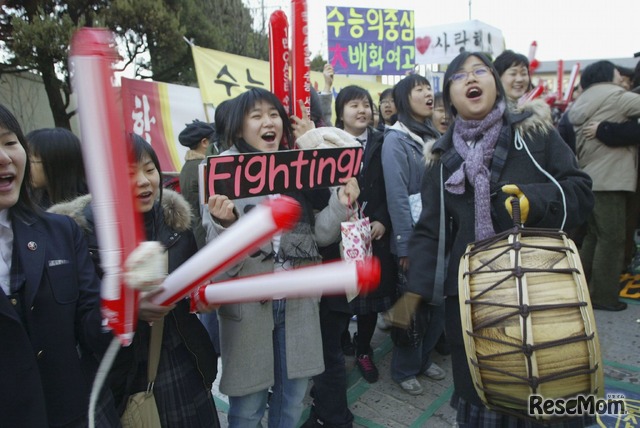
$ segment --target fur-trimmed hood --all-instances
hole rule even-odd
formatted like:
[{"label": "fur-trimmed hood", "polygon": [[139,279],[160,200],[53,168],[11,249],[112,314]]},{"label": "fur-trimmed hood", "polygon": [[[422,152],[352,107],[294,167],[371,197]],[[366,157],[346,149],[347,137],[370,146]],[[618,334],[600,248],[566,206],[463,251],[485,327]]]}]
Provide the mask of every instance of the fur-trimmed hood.
[{"label": "fur-trimmed hood", "polygon": [[206,157],[206,155],[200,153],[194,150],[191,150],[191,149],[186,152],[185,157],[185,161],[196,160],[204,160]]},{"label": "fur-trimmed hood", "polygon": [[[169,189],[163,189],[162,196],[162,208],[165,222],[169,227],[177,232],[183,232],[191,228],[191,211],[188,202],[178,193]],[[91,202],[92,198],[90,194],[76,198],[70,202],[60,203],[50,207],[48,211],[53,213],[65,215],[71,217],[85,232],[90,231],[90,227],[89,222],[86,216],[86,208]]]},{"label": "fur-trimmed hood", "polygon": [[[535,99],[520,106],[516,106],[505,111],[504,118],[515,130],[519,130],[523,138],[536,134],[547,135],[553,128],[553,122],[551,116],[551,110],[548,104],[544,100]],[[424,152],[424,156],[425,162],[429,165],[438,160],[443,147],[443,142],[452,140],[453,123],[444,135],[432,146],[425,145]]]}]

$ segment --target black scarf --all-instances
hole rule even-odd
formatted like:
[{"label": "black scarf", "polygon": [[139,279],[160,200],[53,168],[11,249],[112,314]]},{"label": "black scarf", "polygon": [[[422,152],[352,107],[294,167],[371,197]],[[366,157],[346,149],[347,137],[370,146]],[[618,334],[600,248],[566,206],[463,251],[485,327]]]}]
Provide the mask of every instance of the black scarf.
[{"label": "black scarf", "polygon": [[431,139],[437,139],[441,136],[439,132],[434,128],[430,118],[423,122],[419,122],[409,114],[405,113],[398,113],[398,121],[404,125],[412,132],[419,136],[424,141]]}]

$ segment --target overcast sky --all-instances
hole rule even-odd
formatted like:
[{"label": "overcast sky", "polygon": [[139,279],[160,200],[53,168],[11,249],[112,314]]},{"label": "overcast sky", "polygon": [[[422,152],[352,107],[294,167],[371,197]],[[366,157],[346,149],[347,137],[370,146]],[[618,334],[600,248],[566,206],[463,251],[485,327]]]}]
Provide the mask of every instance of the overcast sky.
[{"label": "overcast sky", "polygon": [[[501,30],[503,34],[507,48],[527,55],[532,41],[536,40],[538,45],[536,58],[541,61],[585,59],[630,58],[636,52],[640,52],[640,28],[637,23],[640,12],[640,0],[605,0],[601,1],[575,0],[392,0],[308,0],[310,45],[312,57],[319,53],[327,58],[326,25],[326,6],[387,8],[415,10],[415,28],[447,24],[468,20],[471,12],[471,19],[476,19]],[[242,0],[256,12],[264,3],[266,18],[277,8],[282,8],[290,18],[290,0]]]}]

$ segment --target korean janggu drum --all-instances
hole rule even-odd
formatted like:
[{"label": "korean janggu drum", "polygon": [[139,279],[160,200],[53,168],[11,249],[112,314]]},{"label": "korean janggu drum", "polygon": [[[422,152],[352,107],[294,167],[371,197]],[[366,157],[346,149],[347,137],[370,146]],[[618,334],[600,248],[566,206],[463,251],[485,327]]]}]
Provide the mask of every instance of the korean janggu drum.
[{"label": "korean janggu drum", "polygon": [[546,398],[570,398],[580,394],[602,396],[604,391],[602,363],[596,326],[587,285],[576,246],[564,233],[553,230],[516,228],[488,239],[470,244],[460,262],[459,275],[459,290],[463,335],[468,363],[477,392],[484,403],[490,408],[511,413],[527,414],[529,396],[535,394]]}]

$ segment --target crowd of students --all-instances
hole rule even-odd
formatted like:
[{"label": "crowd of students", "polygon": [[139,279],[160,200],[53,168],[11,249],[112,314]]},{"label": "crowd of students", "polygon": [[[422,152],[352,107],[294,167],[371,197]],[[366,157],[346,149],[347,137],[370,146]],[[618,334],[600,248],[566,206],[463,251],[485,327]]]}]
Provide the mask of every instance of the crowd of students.
[{"label": "crowd of students", "polygon": [[[222,275],[227,278],[282,271],[339,258],[340,224],[360,208],[370,221],[374,255],[381,261],[381,283],[375,292],[349,300],[344,296],[324,296],[199,307],[200,315],[191,313],[186,299],[168,307],[152,304],[153,291],[140,299],[139,319],[133,344],[121,350],[102,390],[96,415],[97,427],[117,427],[129,395],[146,389],[150,337],[154,329],[163,328],[158,374],[154,389],[162,427],[215,427],[220,425],[211,390],[221,356],[220,391],[229,397],[228,423],[230,427],[258,427],[268,410],[268,427],[294,427],[302,422],[303,401],[311,381],[312,409],[303,427],[351,427],[354,419],[346,399],[345,353],[355,355],[356,364],[366,382],[375,383],[380,375],[372,357],[371,340],[380,316],[391,310],[398,297],[408,292],[427,304],[417,305],[416,327],[408,340],[395,330],[390,376],[405,393],[419,396],[427,386],[418,376],[440,382],[447,373],[430,360],[433,349],[445,340],[452,353],[454,392],[451,404],[457,409],[457,426],[517,426],[523,418],[486,409],[475,390],[466,361],[458,300],[458,263],[466,245],[507,229],[513,224],[507,199],[514,195],[527,204],[521,218],[525,226],[575,230],[587,225],[581,252],[595,309],[623,310],[617,299],[616,275],[623,270],[628,221],[638,216],[628,208],[637,186],[637,127],[618,132],[617,124],[640,116],[640,95],[622,87],[619,71],[608,61],[595,62],[582,72],[583,92],[571,108],[568,120],[575,128],[575,150],[560,137],[544,101],[518,102],[532,88],[527,57],[507,50],[493,62],[481,53],[462,52],[447,66],[442,93],[435,94],[427,78],[411,73],[376,98],[355,84],[340,89],[330,111],[333,70],[325,66],[325,91],[312,93],[310,117],[292,118],[272,92],[253,88],[217,107],[214,125],[197,121],[187,125],[178,140],[189,149],[180,180],[181,194],[162,188],[162,174],[155,150],[138,135],[128,136],[137,161],[132,167],[137,211],[143,216],[146,239],[163,243],[170,273],[210,241],[216,239],[259,202],[279,195],[231,200],[227,195],[212,195],[205,205],[198,202],[197,169],[207,155],[254,153],[303,148],[308,140],[332,134],[332,141],[364,148],[360,174],[335,188],[288,192],[302,207],[302,217],[292,230],[276,237]],[[0,425],[12,427],[86,427],[90,385],[112,335],[101,327],[99,288],[102,274],[89,192],[84,176],[80,140],[66,129],[42,129],[24,135],[12,112],[0,105],[0,329],[5,345],[0,353]],[[443,285],[437,286],[438,245],[443,239],[447,254]],[[590,423],[589,418],[576,418],[564,423],[577,427]],[[356,333],[351,338],[348,321],[356,314]],[[539,169],[554,177],[554,184]]]}]

